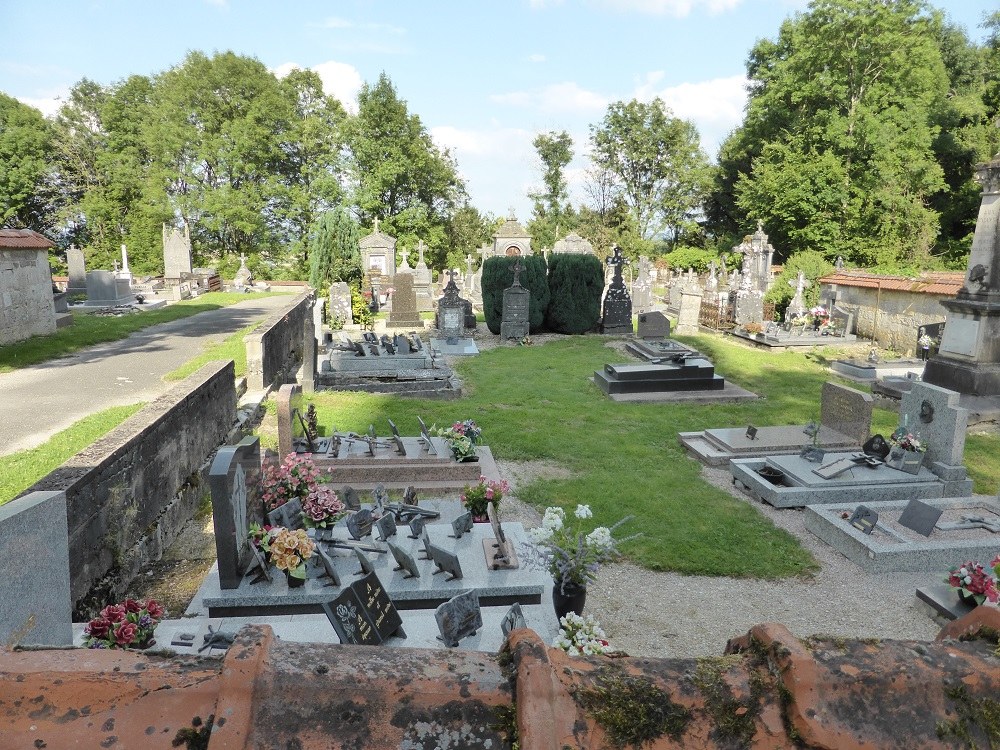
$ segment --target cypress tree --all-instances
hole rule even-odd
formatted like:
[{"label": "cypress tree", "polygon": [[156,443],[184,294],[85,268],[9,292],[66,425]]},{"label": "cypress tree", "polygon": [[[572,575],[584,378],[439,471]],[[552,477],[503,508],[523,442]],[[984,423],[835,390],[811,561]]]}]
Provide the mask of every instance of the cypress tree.
[{"label": "cypress tree", "polygon": [[[483,307],[487,325],[492,333],[499,335],[502,319],[503,291],[513,284],[513,268],[517,258],[512,256],[487,258],[483,266],[482,283]],[[540,255],[521,256],[522,269],[519,279],[521,285],[530,291],[529,308],[529,324],[531,333],[536,333],[542,330],[550,297],[547,276],[547,269],[544,257]]]},{"label": "cypress tree", "polygon": [[546,314],[545,324],[548,329],[554,332],[569,334],[581,334],[596,328],[600,319],[601,301],[604,285],[604,274],[602,264],[596,256],[581,254],[553,254],[549,261],[548,280],[551,298]]}]

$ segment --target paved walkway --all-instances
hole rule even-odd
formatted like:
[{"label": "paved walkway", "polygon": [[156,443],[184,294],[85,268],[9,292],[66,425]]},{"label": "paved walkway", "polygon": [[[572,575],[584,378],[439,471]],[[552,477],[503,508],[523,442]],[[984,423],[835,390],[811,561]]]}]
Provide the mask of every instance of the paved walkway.
[{"label": "paved walkway", "polygon": [[291,295],[252,297],[234,305],[143,329],[125,339],[98,345],[68,356],[0,375],[0,455],[35,447],[87,415],[110,407],[153,400],[177,383],[164,381],[163,376],[201,353],[207,345],[221,341],[244,326],[268,316],[291,301]]}]

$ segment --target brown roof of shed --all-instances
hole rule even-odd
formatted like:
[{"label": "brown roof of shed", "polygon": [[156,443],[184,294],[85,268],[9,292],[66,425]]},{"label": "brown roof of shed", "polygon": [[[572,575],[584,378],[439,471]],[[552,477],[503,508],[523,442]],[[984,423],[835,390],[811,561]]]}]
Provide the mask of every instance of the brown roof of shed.
[{"label": "brown roof of shed", "polygon": [[53,242],[43,235],[31,230],[7,229],[0,229],[0,248],[7,249],[45,249],[56,246]]},{"label": "brown roof of shed", "polygon": [[966,274],[959,272],[924,272],[917,278],[875,274],[859,271],[841,271],[822,277],[819,281],[823,284],[835,284],[841,286],[864,287],[895,291],[906,291],[949,296],[954,295],[962,288]]}]

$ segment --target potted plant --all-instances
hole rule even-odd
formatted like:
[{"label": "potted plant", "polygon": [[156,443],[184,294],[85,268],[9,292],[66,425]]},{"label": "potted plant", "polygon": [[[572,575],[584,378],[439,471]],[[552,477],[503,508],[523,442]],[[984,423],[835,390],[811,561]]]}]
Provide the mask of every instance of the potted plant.
[{"label": "potted plant", "polygon": [[84,646],[93,649],[105,649],[128,648],[144,649],[154,645],[153,635],[156,627],[165,615],[165,611],[153,598],[142,602],[127,597],[123,602],[105,607],[96,618],[90,620],[84,630]]},{"label": "potted plant", "polygon": [[560,630],[552,645],[563,650],[570,656],[588,655],[599,655],[613,652],[604,632],[597,621],[590,615],[583,616],[570,612],[560,618]]},{"label": "potted plant", "polygon": [[479,461],[475,450],[475,446],[481,438],[482,432],[473,419],[454,422],[451,427],[442,429],[433,426],[431,432],[447,440],[454,456],[458,462],[473,461]]},{"label": "potted plant", "polygon": [[506,479],[499,482],[490,480],[481,474],[478,485],[466,485],[461,492],[460,497],[462,503],[468,511],[472,513],[474,521],[487,521],[487,506],[491,501],[498,510],[500,501],[510,488]]},{"label": "potted plant", "polygon": [[595,579],[600,566],[621,557],[616,544],[636,537],[632,536],[620,541],[614,539],[613,532],[632,517],[623,518],[611,527],[597,527],[587,533],[582,524],[593,515],[589,506],[578,504],[574,513],[577,523],[572,527],[565,526],[566,512],[560,507],[547,507],[540,526],[529,530],[529,537],[537,547],[543,563],[548,569],[553,578],[553,603],[558,618],[570,612],[581,614],[585,604],[587,584]]},{"label": "potted plant", "polygon": [[[285,573],[289,588],[304,586],[307,575],[306,561],[314,555],[315,544],[307,535],[305,529],[291,530],[281,527],[272,527],[264,530],[260,536],[259,545],[270,562]],[[257,527],[251,527],[251,541],[253,541]]]},{"label": "potted plant", "polygon": [[762,323],[750,322],[743,325],[743,329],[750,337],[755,338],[764,331]]},{"label": "potted plant", "polygon": [[[1000,597],[995,577],[980,563],[973,561],[967,561],[951,571],[945,581],[951,586],[957,589],[960,599],[975,606],[981,605],[987,601],[996,603]],[[1000,576],[1000,554],[990,562],[994,574]]]}]

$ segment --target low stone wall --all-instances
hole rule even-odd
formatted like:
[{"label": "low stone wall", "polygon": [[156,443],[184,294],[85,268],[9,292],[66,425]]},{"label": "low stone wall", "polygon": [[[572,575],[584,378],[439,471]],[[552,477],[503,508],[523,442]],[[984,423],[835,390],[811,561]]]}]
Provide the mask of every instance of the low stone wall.
[{"label": "low stone wall", "polygon": [[233,361],[214,361],[205,366],[24,492],[51,491],[66,493],[72,605],[84,618],[89,599],[118,599],[143,565],[160,557],[207,495],[208,485],[200,476],[217,447],[228,438],[235,419],[236,399]]},{"label": "low stone wall", "polygon": [[288,374],[302,362],[306,321],[312,313],[311,308],[314,298],[311,290],[298,295],[285,307],[270,317],[255,331],[244,338],[247,355],[247,383],[250,390],[264,390],[273,385],[280,385]]},{"label": "low stone wall", "polygon": [[918,328],[923,325],[944,322],[948,313],[940,301],[950,299],[951,295],[938,295],[919,292],[888,290],[883,289],[880,294],[876,288],[841,286],[836,287],[838,294],[837,305],[854,313],[855,332],[859,338],[871,340],[874,331],[878,345],[908,356],[915,355]]}]

